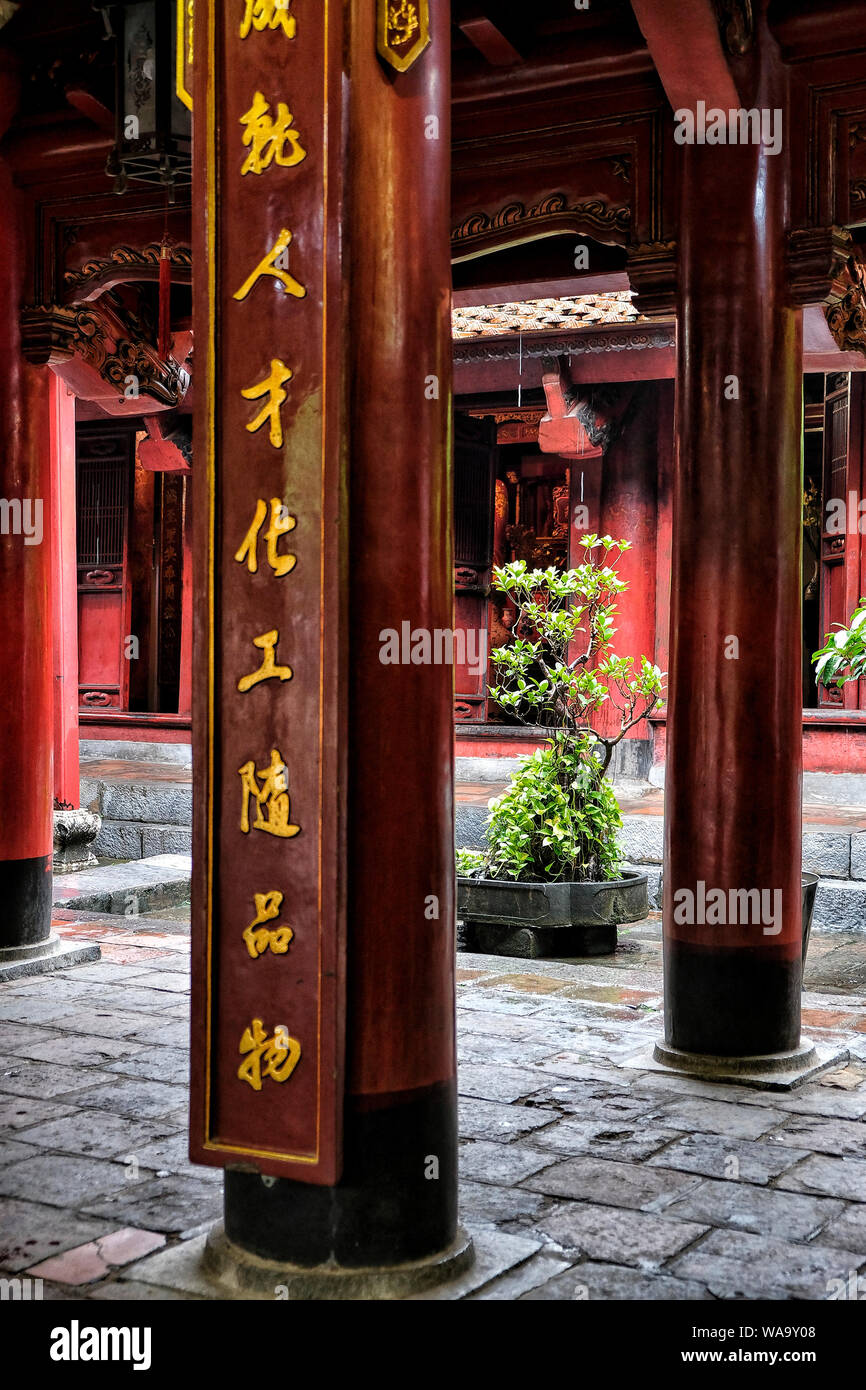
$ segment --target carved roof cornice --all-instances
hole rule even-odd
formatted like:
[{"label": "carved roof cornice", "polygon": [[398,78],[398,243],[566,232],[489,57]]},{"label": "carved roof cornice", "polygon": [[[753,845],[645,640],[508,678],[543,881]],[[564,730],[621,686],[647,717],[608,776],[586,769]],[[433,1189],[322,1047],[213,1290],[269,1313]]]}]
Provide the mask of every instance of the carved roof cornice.
[{"label": "carved roof cornice", "polygon": [[502,247],[523,240],[560,232],[570,232],[592,236],[602,240],[622,243],[627,236],[631,221],[631,210],[628,204],[612,204],[601,197],[572,202],[566,193],[555,193],[530,204],[514,201],[495,212],[479,210],[465,217],[452,231],[452,253],[456,261],[476,255],[481,251]]},{"label": "carved roof cornice", "polygon": [[539,359],[553,355],[570,356],[665,349],[676,347],[676,325],[672,320],[652,323],[643,322],[590,329],[568,333],[538,333],[529,337],[516,335],[491,338],[460,340],[454,343],[454,362],[464,364],[517,360],[520,356]]},{"label": "carved roof cornice", "polygon": [[[114,249],[108,256],[94,259],[77,268],[66,271],[63,276],[65,296],[76,301],[88,301],[121,283],[157,281],[162,250],[161,243],[152,243],[141,248],[123,245]],[[168,255],[171,265],[173,283],[192,284],[192,252],[188,246],[168,246]]]}]

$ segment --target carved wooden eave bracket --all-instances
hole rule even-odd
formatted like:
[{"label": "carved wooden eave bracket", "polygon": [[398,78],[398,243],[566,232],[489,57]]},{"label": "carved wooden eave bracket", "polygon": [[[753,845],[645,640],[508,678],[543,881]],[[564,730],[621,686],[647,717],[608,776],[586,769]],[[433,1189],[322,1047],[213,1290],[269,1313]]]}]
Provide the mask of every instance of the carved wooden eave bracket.
[{"label": "carved wooden eave bracket", "polygon": [[571,380],[566,359],[559,357],[544,357],[542,382],[548,409],[539,422],[538,442],[542,452],[553,453],[565,458],[600,457],[622,431],[630,414],[635,395],[635,385],[583,387],[575,385]]},{"label": "carved wooden eave bracket", "polygon": [[[124,245],[114,249],[109,256],[92,260],[75,269],[65,271],[63,278],[65,290],[64,298],[79,303],[89,302],[120,284],[147,282],[156,283],[159,279],[162,244],[152,243],[141,249]],[[190,247],[170,245],[168,249],[168,258],[171,264],[171,279],[174,284],[192,285],[192,255]]]},{"label": "carved wooden eave bracket", "polygon": [[565,232],[592,237],[606,243],[623,244],[627,238],[631,217],[631,208],[626,204],[611,204],[601,197],[574,202],[564,193],[555,193],[529,205],[519,202],[511,202],[494,214],[483,211],[474,212],[462,220],[452,231],[452,259],[456,262],[473,257],[482,252]]},{"label": "carved wooden eave bracket", "polygon": [[788,258],[788,278],[791,301],[798,306],[822,304],[828,327],[840,351],[866,353],[866,258],[848,230],[842,227],[830,227],[796,230],[789,235]]},{"label": "carved wooden eave bracket", "polygon": [[631,246],[627,250],[627,272],[630,284],[635,293],[634,306],[643,314],[649,316],[671,315],[676,311],[677,244],[675,240],[660,240]]},{"label": "carved wooden eave bracket", "polygon": [[[175,408],[183,402],[190,383],[190,373],[175,360],[162,361],[156,350],[120,312],[103,304],[76,304],[40,306],[25,309],[21,315],[22,352],[30,363],[41,366],[50,365],[79,398],[96,402],[112,415],[144,415]],[[191,345],[190,335],[181,335],[186,356]]]}]

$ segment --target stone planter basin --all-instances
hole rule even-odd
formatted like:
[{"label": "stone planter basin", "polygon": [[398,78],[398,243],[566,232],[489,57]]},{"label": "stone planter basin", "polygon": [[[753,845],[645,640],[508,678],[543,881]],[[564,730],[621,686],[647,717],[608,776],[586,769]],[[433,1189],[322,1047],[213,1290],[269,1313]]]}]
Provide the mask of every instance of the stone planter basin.
[{"label": "stone planter basin", "polygon": [[643,920],[649,913],[647,875],[628,869],[619,880],[584,883],[526,883],[458,877],[458,915],[465,924],[468,948],[483,953],[532,958],[548,956],[584,956],[610,954],[616,949],[617,925]]}]

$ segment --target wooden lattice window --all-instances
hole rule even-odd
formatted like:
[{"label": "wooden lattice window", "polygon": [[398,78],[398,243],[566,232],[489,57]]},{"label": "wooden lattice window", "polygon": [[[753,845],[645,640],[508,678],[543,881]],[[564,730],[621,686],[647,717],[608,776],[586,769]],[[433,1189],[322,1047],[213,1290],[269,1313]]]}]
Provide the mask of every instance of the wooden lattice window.
[{"label": "wooden lattice window", "polygon": [[122,453],[112,452],[101,456],[95,451],[89,456],[79,457],[77,471],[77,548],[79,565],[105,566],[123,564],[128,498],[129,452],[125,448]]}]

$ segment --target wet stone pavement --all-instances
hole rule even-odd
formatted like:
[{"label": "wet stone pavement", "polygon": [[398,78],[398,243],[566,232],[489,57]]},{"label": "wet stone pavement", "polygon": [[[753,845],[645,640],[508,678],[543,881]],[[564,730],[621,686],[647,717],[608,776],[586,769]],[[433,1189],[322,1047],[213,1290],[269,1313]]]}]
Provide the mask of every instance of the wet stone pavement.
[{"label": "wet stone pavement", "polygon": [[[617,956],[594,961],[532,962],[458,954],[462,1219],[474,1236],[478,1256],[474,1270],[428,1299],[566,1300],[832,1299],[866,1294],[866,939],[836,934],[812,938],[803,1027],[814,1040],[845,1043],[851,1062],[795,1092],[773,1093],[703,1083],[620,1066],[661,1034],[660,924],[656,918],[623,932]],[[191,1166],[185,1154],[189,941],[182,921],[84,917],[66,911],[55,924],[68,940],[99,940],[102,962],[0,985],[0,1277],[41,1279],[44,1298],[169,1299],[215,1296],[195,1270],[205,1232],[221,1214],[221,1173]]]}]

